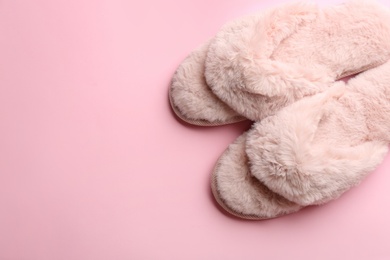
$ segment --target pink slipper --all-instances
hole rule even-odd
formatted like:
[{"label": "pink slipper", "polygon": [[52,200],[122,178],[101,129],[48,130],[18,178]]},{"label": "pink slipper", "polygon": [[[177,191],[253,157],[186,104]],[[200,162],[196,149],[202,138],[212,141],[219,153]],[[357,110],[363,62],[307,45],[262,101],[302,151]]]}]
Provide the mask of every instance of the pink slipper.
[{"label": "pink slipper", "polygon": [[[390,139],[390,61],[376,68],[364,72],[352,79],[348,83],[340,82],[334,83],[327,91],[298,101],[275,114],[253,125],[252,129],[243,135],[230,147],[224,153],[218,163],[213,174],[212,189],[217,201],[229,212],[237,216],[243,215],[258,219],[274,217],[294,212],[304,206],[322,204],[335,199],[348,190],[358,184],[381,163],[388,150]],[[275,208],[271,198],[276,195],[291,203]],[[255,191],[260,187],[258,183],[262,185],[261,191]]]},{"label": "pink slipper", "polygon": [[170,98],[173,109],[180,118],[190,123],[200,125],[220,125],[243,120],[243,117],[256,121],[273,114],[285,106],[305,97],[324,91],[328,85],[336,80],[382,64],[390,58],[390,16],[388,8],[376,3],[369,2],[353,1],[345,4],[321,9],[314,4],[304,3],[286,4],[261,13],[236,20],[224,26],[216,37],[191,54],[180,66],[174,75],[170,89]]}]

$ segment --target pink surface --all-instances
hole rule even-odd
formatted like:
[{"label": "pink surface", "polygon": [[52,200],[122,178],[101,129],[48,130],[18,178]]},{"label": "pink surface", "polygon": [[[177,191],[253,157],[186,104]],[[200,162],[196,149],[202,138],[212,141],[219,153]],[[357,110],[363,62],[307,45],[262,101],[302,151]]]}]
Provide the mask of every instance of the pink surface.
[{"label": "pink surface", "polygon": [[185,126],[175,119],[169,107],[167,93],[171,76],[181,61],[190,51],[210,37],[228,20],[257,9],[284,1],[229,0],[147,1],[102,0],[38,0],[34,1],[2,0],[0,6],[0,260],[107,259],[381,259],[390,259],[390,157],[358,187],[350,191],[336,201],[320,207],[307,208],[296,214],[272,220],[256,222],[239,220],[226,215],[217,208],[210,194],[209,177],[216,160],[223,150],[250,125],[246,123],[224,127],[204,128]]}]

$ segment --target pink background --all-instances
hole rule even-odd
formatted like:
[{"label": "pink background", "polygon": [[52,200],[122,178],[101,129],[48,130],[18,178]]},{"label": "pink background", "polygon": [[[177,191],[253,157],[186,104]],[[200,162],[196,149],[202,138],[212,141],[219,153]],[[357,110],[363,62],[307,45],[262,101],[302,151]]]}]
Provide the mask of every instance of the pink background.
[{"label": "pink background", "polygon": [[272,220],[255,222],[235,219],[222,213],[213,201],[209,186],[209,177],[215,162],[227,146],[249,126],[248,122],[232,126],[208,128],[190,127],[176,120],[169,107],[167,93],[171,77],[175,69],[190,51],[209,38],[227,21],[240,15],[283,1],[227,0],[145,1],[121,0],[0,0],[0,260],[117,259],[390,259],[390,157],[358,187],[353,189],[336,201],[323,206],[307,208],[296,214]]}]

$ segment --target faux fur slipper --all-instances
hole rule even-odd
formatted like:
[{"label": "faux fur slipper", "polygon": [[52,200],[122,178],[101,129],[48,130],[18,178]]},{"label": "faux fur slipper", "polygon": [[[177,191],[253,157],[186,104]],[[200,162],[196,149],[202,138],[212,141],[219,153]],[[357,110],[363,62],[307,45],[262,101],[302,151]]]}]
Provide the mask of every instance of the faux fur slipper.
[{"label": "faux fur slipper", "polygon": [[[254,124],[252,129],[238,139],[235,144],[228,148],[217,164],[213,176],[212,190],[217,201],[231,213],[237,216],[244,215],[254,216],[259,219],[293,212],[304,206],[322,204],[337,198],[352,187],[358,184],[381,163],[388,150],[390,139],[390,61],[376,68],[365,72],[352,79],[347,83],[339,82],[335,83],[323,93],[302,99],[283,109],[274,115]],[[281,212],[270,210],[270,194],[278,194],[273,196],[279,196],[293,205],[290,211],[280,206]]]},{"label": "faux fur slipper", "polygon": [[[259,14],[246,17],[234,21],[223,27],[210,44],[205,63],[205,78],[208,85],[216,96],[239,114],[253,121],[260,120],[275,113],[283,107],[300,99],[323,91],[336,80],[381,65],[390,58],[390,13],[388,8],[372,1],[352,1],[341,5],[319,8],[316,4],[306,3],[286,4]],[[198,110],[203,106],[200,102]]]},{"label": "faux fur slipper", "polygon": [[172,79],[171,85],[169,89],[169,98],[172,109],[180,119],[190,124],[201,126],[215,126],[229,124],[239,122],[246,119],[234,111],[213,94],[209,87],[207,85],[204,78],[205,62],[206,56],[210,40],[192,52],[181,64],[176,71]]}]

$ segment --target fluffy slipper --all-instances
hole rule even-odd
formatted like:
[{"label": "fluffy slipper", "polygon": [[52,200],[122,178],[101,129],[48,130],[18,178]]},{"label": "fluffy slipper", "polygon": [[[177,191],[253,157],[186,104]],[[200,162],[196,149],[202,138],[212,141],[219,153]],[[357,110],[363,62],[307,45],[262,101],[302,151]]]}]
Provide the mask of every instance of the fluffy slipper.
[{"label": "fluffy slipper", "polygon": [[390,58],[390,13],[387,7],[371,1],[353,1],[344,4],[320,9],[315,4],[305,3],[297,3],[284,5],[267,11],[258,15],[249,16],[232,22],[223,27],[210,44],[205,63],[205,77],[207,83],[220,100],[227,104],[241,115],[254,121],[260,120],[275,113],[283,107],[300,99],[323,91],[335,80],[381,65]]},{"label": "fluffy slipper", "polygon": [[345,84],[344,82],[337,83],[328,91],[299,101],[284,109],[275,115],[255,124],[248,134],[246,145],[246,153],[251,163],[251,174],[262,182],[273,191],[300,205],[321,204],[338,197],[343,193],[356,185],[381,163],[388,150],[388,144],[390,140],[390,62],[379,67],[365,72]]},{"label": "fluffy slipper", "polygon": [[181,64],[174,74],[169,91],[169,98],[172,109],[179,118],[188,123],[200,126],[215,126],[233,123],[245,120],[245,118],[239,115],[214,95],[206,83],[204,78],[205,60],[210,40],[189,55]]},{"label": "fluffy slipper", "polygon": [[381,163],[388,150],[390,139],[390,62],[359,75],[347,83],[341,82],[334,83],[327,91],[301,100],[284,108],[275,115],[266,118],[262,121],[254,124],[251,130],[239,137],[224,153],[217,163],[212,176],[212,188],[216,201],[228,212],[239,217],[253,219],[271,218],[295,212],[304,206],[322,204],[337,198],[343,193],[359,183]]}]

